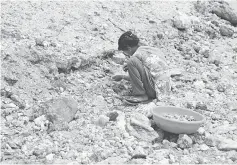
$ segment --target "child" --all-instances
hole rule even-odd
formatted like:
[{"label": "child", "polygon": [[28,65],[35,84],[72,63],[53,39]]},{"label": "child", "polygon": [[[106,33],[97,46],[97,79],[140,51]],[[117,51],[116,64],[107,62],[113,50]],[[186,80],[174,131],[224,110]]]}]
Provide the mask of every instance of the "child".
[{"label": "child", "polygon": [[136,35],[129,31],[121,35],[118,41],[118,50],[121,50],[128,59],[127,63],[123,67],[124,71],[128,71],[129,76],[121,75],[116,75],[112,77],[114,81],[120,81],[123,79],[128,80],[132,83],[133,96],[126,98],[126,102],[135,103],[145,102],[156,98],[158,94],[165,93],[164,89],[166,88],[166,92],[170,90],[169,76],[167,76],[167,66],[165,62],[164,57],[162,57],[163,53],[159,49],[147,46],[140,46],[139,39]]}]

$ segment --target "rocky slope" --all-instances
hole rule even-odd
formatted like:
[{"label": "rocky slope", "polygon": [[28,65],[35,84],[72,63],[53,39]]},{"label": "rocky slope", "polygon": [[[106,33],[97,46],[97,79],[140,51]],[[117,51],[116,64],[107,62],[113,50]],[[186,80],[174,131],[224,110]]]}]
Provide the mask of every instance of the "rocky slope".
[{"label": "rocky slope", "polygon": [[[237,163],[237,89],[237,36],[236,22],[237,18],[236,1],[228,3],[221,1],[205,2],[155,2],[107,2],[58,2],[2,2],[1,25],[2,50],[1,62],[1,163],[60,163],[64,164],[75,163],[159,163],[163,164],[186,163],[202,164],[207,163]],[[116,50],[118,37],[126,30],[132,30],[141,38],[142,43],[159,48],[165,53],[167,62],[172,70],[172,92],[169,98],[143,105],[133,106],[128,106],[122,103],[118,95],[130,89],[130,84],[124,81],[118,83],[111,81],[111,76],[118,72],[123,72],[121,67],[125,57]],[[150,118],[149,110],[156,105],[170,105],[189,108],[202,114],[206,117],[206,121],[196,134],[189,135],[176,135],[165,132],[158,128]]]}]

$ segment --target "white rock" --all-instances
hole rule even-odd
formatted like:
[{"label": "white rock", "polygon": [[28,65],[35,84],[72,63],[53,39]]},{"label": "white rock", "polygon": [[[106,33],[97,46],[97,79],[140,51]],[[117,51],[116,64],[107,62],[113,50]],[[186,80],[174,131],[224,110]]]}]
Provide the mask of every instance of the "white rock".
[{"label": "white rock", "polygon": [[109,122],[109,117],[108,117],[104,115],[100,115],[98,119],[95,123],[100,126],[103,127]]},{"label": "white rock", "polygon": [[191,147],[193,142],[192,141],[192,140],[188,135],[184,134],[180,134],[179,137],[178,141],[177,142],[177,143],[179,147],[185,149],[186,148],[190,148]]},{"label": "white rock", "polygon": [[184,30],[189,28],[191,23],[189,16],[185,15],[187,14],[182,13],[178,13],[174,18],[173,22],[175,27],[180,30]]},{"label": "white rock", "polygon": [[140,146],[138,146],[135,148],[134,155],[141,155],[139,154],[143,155],[146,155],[146,153],[144,149]]},{"label": "white rock", "polygon": [[117,120],[116,122],[119,129],[123,131],[126,131],[125,126],[126,125],[125,114],[123,113],[119,113],[119,117],[118,115]]},{"label": "white rock", "polygon": [[151,124],[148,118],[144,115],[140,113],[136,113],[132,115],[131,114],[131,118],[130,121],[131,125],[136,125],[143,128],[148,130],[151,131],[154,129],[151,127]]},{"label": "white rock", "polygon": [[200,145],[199,147],[201,151],[205,151],[209,149],[209,147],[205,144]]},{"label": "white rock", "polygon": [[197,132],[201,135],[203,135],[205,133],[205,129],[202,127],[200,127]]},{"label": "white rock", "polygon": [[159,162],[158,164],[169,164],[169,159],[164,159],[160,161]]},{"label": "white rock", "polygon": [[194,82],[194,84],[195,88],[200,89],[204,89],[205,87],[205,83],[202,81],[198,81]]},{"label": "white rock", "polygon": [[40,126],[41,128],[41,125],[45,125],[43,124],[45,123],[47,119],[46,119],[45,115],[41,115],[43,116],[39,116],[38,118],[34,119],[34,122],[36,126]]},{"label": "white rock", "polygon": [[54,158],[54,154],[50,154],[46,156],[46,160],[48,161],[52,161]]}]

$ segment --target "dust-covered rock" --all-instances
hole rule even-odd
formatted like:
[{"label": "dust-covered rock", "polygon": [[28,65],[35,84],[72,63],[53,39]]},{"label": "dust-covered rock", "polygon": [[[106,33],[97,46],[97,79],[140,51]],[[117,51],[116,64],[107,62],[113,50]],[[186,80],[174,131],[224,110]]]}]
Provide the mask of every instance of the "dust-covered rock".
[{"label": "dust-covered rock", "polygon": [[220,25],[220,34],[223,36],[232,37],[234,33],[234,29],[233,31],[230,27],[222,25],[221,27]]},{"label": "dust-covered rock", "polygon": [[49,125],[49,129],[55,130],[60,130],[66,127],[69,122],[72,121],[78,109],[77,108],[78,105],[76,101],[73,99],[69,97],[62,97],[60,98],[52,99],[48,101],[42,103],[38,109],[35,109],[32,115],[35,117],[43,115],[45,115],[46,119],[50,122]]},{"label": "dust-covered rock", "polygon": [[212,12],[218,16],[219,17],[230,22],[232,25],[236,26],[237,24],[237,14],[228,4],[224,3],[218,6],[217,5],[212,8]]},{"label": "dust-covered rock", "polygon": [[180,134],[179,137],[178,141],[177,142],[178,146],[183,149],[192,147],[193,141],[192,140],[188,135],[184,134]]},{"label": "dust-covered rock", "polygon": [[108,123],[110,118],[104,115],[100,115],[98,119],[97,119],[95,123],[100,126],[103,127]]}]

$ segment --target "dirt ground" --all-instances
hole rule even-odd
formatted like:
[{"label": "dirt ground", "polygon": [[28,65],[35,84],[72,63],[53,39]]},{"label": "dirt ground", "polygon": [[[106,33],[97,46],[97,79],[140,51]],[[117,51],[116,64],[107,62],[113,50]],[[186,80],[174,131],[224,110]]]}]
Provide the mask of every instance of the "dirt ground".
[{"label": "dirt ground", "polygon": [[[127,164],[131,163],[188,164],[224,163],[237,164],[237,36],[237,28],[228,21],[209,11],[215,5],[229,5],[220,1],[204,2],[200,4],[195,1],[117,1],[70,1],[41,1],[2,1],[1,6],[1,134],[1,163],[29,164],[40,163],[81,164],[98,163],[102,164],[113,163],[120,163]],[[130,83],[123,81],[114,83],[110,77],[116,73],[123,73],[121,64],[124,60],[124,56],[119,52],[112,50],[117,50],[117,42],[120,35],[126,30],[130,30],[137,34],[143,44],[159,48],[164,52],[169,68],[173,70],[175,74],[172,78],[172,92],[167,100],[153,102],[157,105],[168,105],[189,108],[204,115],[206,119],[202,127],[203,131],[188,136],[191,140],[190,146],[182,147],[177,140],[181,136],[166,133],[158,128],[154,128],[159,135],[159,141],[150,143],[133,136],[129,130],[123,130],[134,113],[147,114],[148,105],[127,106],[117,96],[130,88]],[[49,132],[44,126],[39,115],[32,119],[32,113],[48,100],[62,97],[69,97],[74,99],[78,105],[73,120],[66,124],[67,128]],[[120,120],[107,122],[102,128],[96,122],[99,116],[116,111]],[[184,13],[188,20],[186,30],[181,30],[173,23],[178,13]],[[80,66],[75,69],[69,69],[69,61],[74,57],[80,61]],[[228,2],[236,14],[237,12],[237,0]],[[138,153],[146,156],[146,158],[132,159]]]}]

